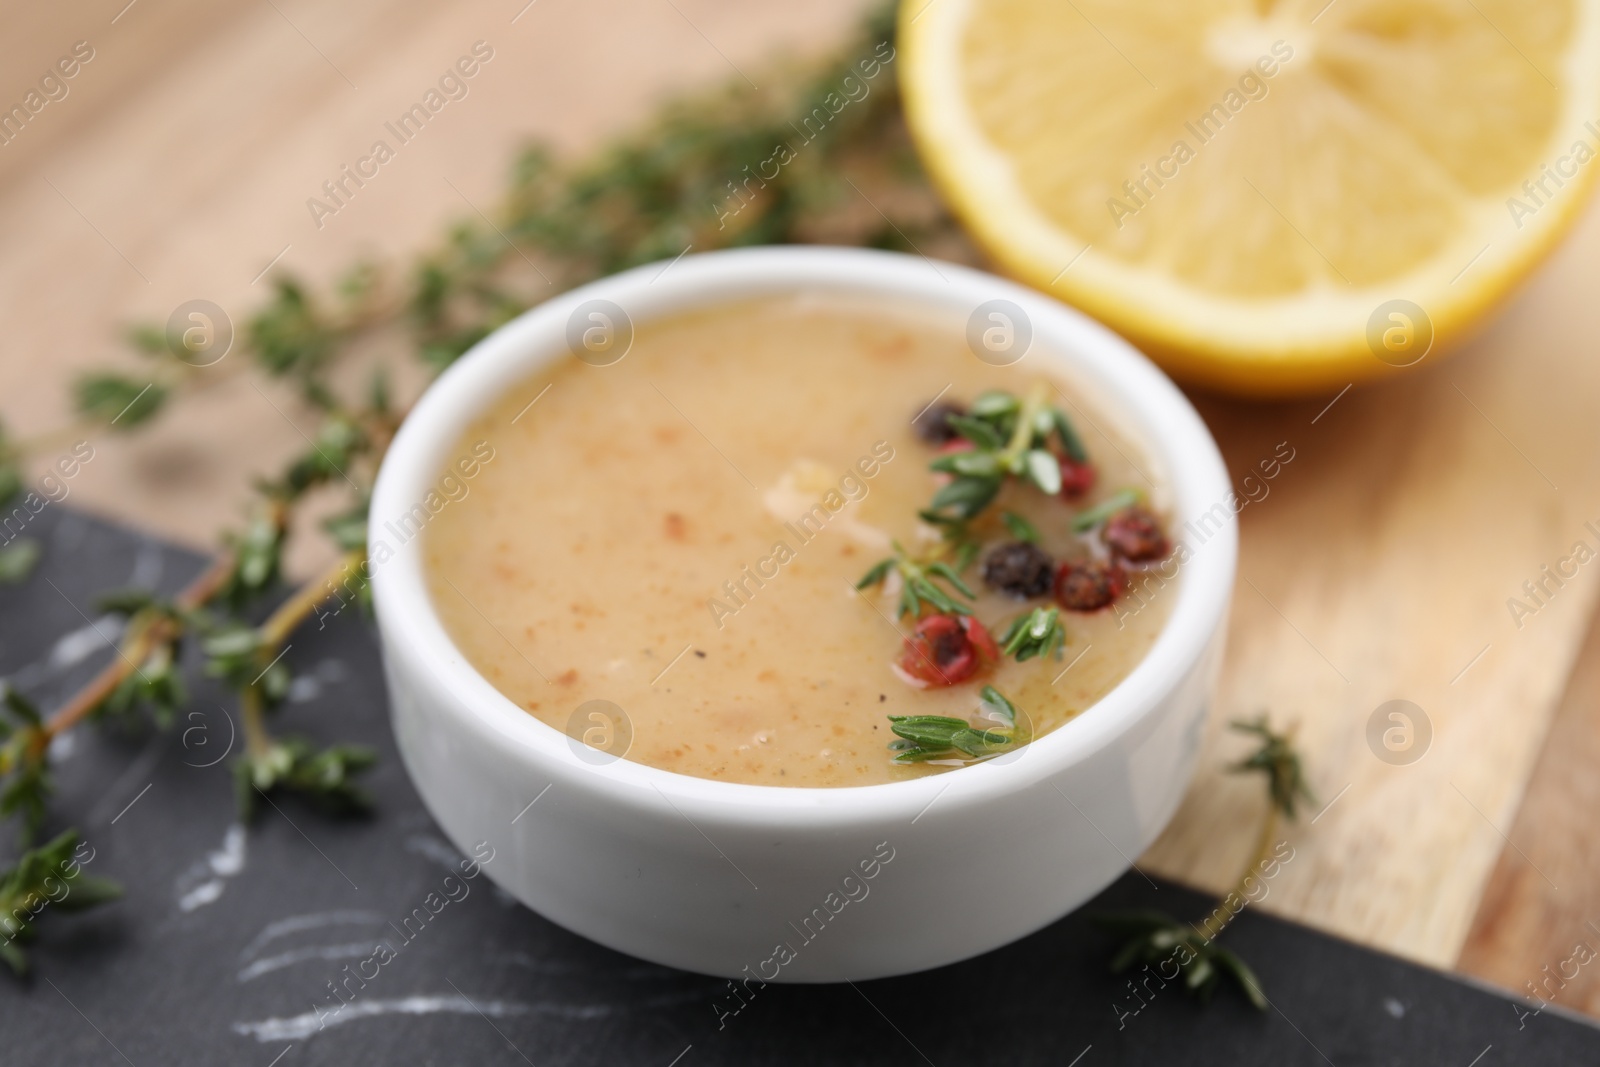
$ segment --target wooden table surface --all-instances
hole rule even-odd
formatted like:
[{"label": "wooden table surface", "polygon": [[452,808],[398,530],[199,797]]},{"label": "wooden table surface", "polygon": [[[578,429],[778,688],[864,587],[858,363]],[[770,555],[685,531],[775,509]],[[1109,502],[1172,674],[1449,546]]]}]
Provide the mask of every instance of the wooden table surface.
[{"label": "wooden table surface", "polygon": [[[1591,210],[1569,242],[1466,351],[1380,385],[1279,406],[1195,396],[1238,478],[1285,443],[1296,458],[1242,516],[1243,548],[1230,648],[1200,772],[1178,817],[1141,865],[1195,885],[1221,890],[1245,858],[1259,807],[1259,786],[1224,771],[1246,746],[1225,723],[1263,709],[1296,723],[1320,803],[1291,833],[1298,855],[1275,881],[1265,909],[1436,966],[1459,970],[1600,1015],[1600,967],[1573,963],[1577,946],[1600,940],[1600,830],[1593,815],[1600,796],[1600,632],[1592,631],[1600,567],[1584,566],[1520,621],[1506,603],[1583,541],[1600,551],[1600,427],[1600,363],[1590,358],[1600,319],[1591,281],[1600,269],[1600,216]],[[775,53],[823,50],[853,28],[859,0],[790,5],[709,0],[473,0],[446,5],[390,0],[318,5],[302,0],[94,0],[78,5],[16,7],[0,40],[0,101],[19,99],[55,59],[87,40],[95,56],[0,156],[0,320],[9,335],[0,358],[0,414],[21,437],[67,422],[67,382],[84,367],[136,364],[117,337],[130,321],[160,320],[185,299],[210,298],[241,318],[267,294],[258,274],[272,261],[324,280],[362,254],[401,264],[452,221],[492,207],[517,143],[534,134],[577,152],[629,124],[672,89],[762,72]],[[248,473],[269,469],[300,449],[311,418],[287,392],[221,373],[214,383],[140,437],[96,437],[96,457],[71,484],[71,502],[203,547],[238,516]],[[495,50],[470,89],[336,216],[317,227],[304,203],[478,40]],[[1419,706],[1433,738],[1424,758],[1401,766],[1378,759],[1367,738],[1378,705],[1399,698]]]}]

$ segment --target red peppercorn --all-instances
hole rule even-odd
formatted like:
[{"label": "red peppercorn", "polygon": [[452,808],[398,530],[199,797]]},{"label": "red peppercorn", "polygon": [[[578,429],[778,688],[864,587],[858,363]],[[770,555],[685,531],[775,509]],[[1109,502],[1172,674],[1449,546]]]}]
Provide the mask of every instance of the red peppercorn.
[{"label": "red peppercorn", "polygon": [[1062,485],[1061,496],[1071,502],[1080,499],[1094,487],[1097,479],[1096,467],[1087,462],[1080,463],[1070,458],[1060,458]]},{"label": "red peppercorn", "polygon": [[1127,588],[1128,578],[1126,571],[1116,563],[1087,562],[1078,564],[1066,563],[1058,571],[1055,584],[1055,595],[1058,602],[1069,610],[1086,613],[1102,610],[1115,601]]},{"label": "red peppercorn", "polygon": [[1110,548],[1114,555],[1130,562],[1138,563],[1155,561],[1167,557],[1171,547],[1156,517],[1140,506],[1131,506],[1116,513],[1107,521],[1102,532],[1102,539]]},{"label": "red peppercorn", "polygon": [[923,617],[918,623],[911,637],[907,638],[898,665],[901,671],[917,681],[936,686],[954,685],[967,680],[1000,659],[1000,652],[992,637],[979,621],[969,616],[936,614]]}]

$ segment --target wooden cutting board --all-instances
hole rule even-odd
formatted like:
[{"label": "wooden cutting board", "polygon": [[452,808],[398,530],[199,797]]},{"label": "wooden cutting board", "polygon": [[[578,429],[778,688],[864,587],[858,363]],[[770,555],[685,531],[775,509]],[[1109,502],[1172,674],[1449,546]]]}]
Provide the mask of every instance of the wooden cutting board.
[{"label": "wooden cutting board", "polygon": [[[1437,966],[1450,966],[1460,953],[1492,867],[1509,844],[1508,835],[1595,607],[1600,566],[1565,565],[1577,574],[1559,586],[1541,575],[1584,543],[1600,557],[1600,537],[1585,525],[1600,518],[1600,425],[1594,417],[1600,378],[1591,350],[1600,322],[1591,280],[1600,268],[1600,216],[1591,210],[1577,233],[1500,317],[1461,353],[1381,385],[1293,405],[1263,406],[1197,397],[1237,477],[1286,441],[1298,457],[1241,516],[1242,548],[1229,655],[1200,775],[1173,825],[1144,860],[1154,871],[1221,890],[1250,851],[1246,831],[1260,805],[1260,785],[1225,773],[1224,766],[1247,746],[1226,731],[1226,720],[1270,709],[1279,720],[1296,721],[1324,813],[1291,833],[1300,855],[1275,886],[1266,908]],[[1407,699],[1423,710],[1433,737],[1424,757],[1408,766],[1383,762],[1368,743],[1368,721],[1380,704]],[[1522,585],[1543,580],[1551,592],[1538,607]],[[1532,609],[1512,615],[1512,597]],[[1236,839],[1223,848],[1219,827]]]},{"label": "wooden cutting board", "polygon": [[[1506,602],[1583,540],[1600,549],[1586,522],[1600,519],[1600,424],[1592,417],[1600,371],[1589,355],[1600,317],[1590,281],[1600,266],[1600,220],[1592,211],[1577,234],[1468,350],[1382,384],[1291,405],[1256,405],[1196,396],[1239,479],[1285,443],[1296,458],[1242,514],[1243,551],[1228,660],[1199,774],[1178,819],[1142,863],[1177,880],[1220,890],[1244,861],[1259,811],[1259,785],[1224,772],[1246,745],[1226,731],[1227,720],[1265,710],[1298,726],[1323,811],[1290,831],[1299,856],[1276,881],[1265,909],[1440,967],[1457,962],[1489,884],[1497,886],[1462,961],[1476,972],[1517,987],[1580,933],[1593,870],[1594,840],[1571,790],[1591,786],[1583,754],[1595,750],[1594,716],[1566,714],[1558,748],[1541,751],[1595,608],[1597,567],[1587,565],[1517,624]],[[491,207],[515,143],[532,134],[578,150],[637,118],[671,88],[761,73],[774,48],[813,51],[843,37],[862,7],[856,0],[794,6],[710,0],[474,0],[442,7],[415,0],[369,0],[345,5],[253,1],[214,11],[195,0],[96,0],[69,10],[34,6],[0,40],[0,96],[9,99],[80,38],[97,49],[69,95],[0,155],[0,316],[10,334],[0,362],[0,405],[10,426],[26,435],[64,422],[66,383],[83,367],[133,362],[115,337],[126,322],[162,318],[181,301],[204,296],[242,316],[265,295],[257,274],[273,260],[320,279],[366,253],[400,263],[449,221]],[[96,457],[71,487],[76,502],[202,547],[237,515],[246,478],[299,450],[309,418],[287,394],[221,375],[215,385],[145,437],[98,439]],[[316,228],[304,201],[477,39],[496,49],[471,91],[335,218]],[[1425,757],[1407,766],[1380,761],[1366,739],[1373,710],[1395,698],[1420,706],[1433,735]]]}]

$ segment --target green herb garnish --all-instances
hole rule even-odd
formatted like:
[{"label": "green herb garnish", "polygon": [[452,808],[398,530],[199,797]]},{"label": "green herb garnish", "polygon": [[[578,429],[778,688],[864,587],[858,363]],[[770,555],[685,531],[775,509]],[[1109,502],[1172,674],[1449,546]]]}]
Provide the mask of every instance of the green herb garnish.
[{"label": "green herb garnish", "polygon": [[302,738],[289,738],[272,743],[259,752],[252,751],[234,765],[238,806],[246,821],[255,813],[257,794],[265,795],[277,789],[299,794],[328,811],[340,815],[363,814],[371,809],[370,797],[353,783],[353,778],[373,765],[376,758],[372,750],[363,746],[335,745],[319,751]]},{"label": "green herb garnish", "polygon": [[920,563],[911,559],[897,540],[893,544],[895,555],[876,564],[857,582],[855,588],[861,590],[883,583],[891,572],[898,573],[902,581],[898,617],[920,618],[925,603],[938,613],[972,615],[971,609],[958,601],[948,592],[935,583],[936,579],[947,583],[970,600],[977,596],[959,576],[958,569],[941,560]]},{"label": "green herb garnish", "polygon": [[1012,511],[1004,511],[1001,516],[1003,522],[1016,540],[1032,544],[1038,544],[1041,538],[1038,530],[1026,518]]},{"label": "green herb garnish", "polygon": [[115,882],[83,874],[83,862],[77,858],[79,839],[76,830],[67,830],[46,844],[23,853],[12,868],[0,873],[0,958],[19,976],[27,973],[29,961],[21,945],[33,938],[37,919],[46,911],[67,912],[80,911],[118,898],[122,891]]},{"label": "green herb garnish", "polygon": [[1315,804],[1315,799],[1304,776],[1302,762],[1292,743],[1292,734],[1278,734],[1271,729],[1267,715],[1263,713],[1255,721],[1235,721],[1230,724],[1233,730],[1257,737],[1261,742],[1261,747],[1244,760],[1230,766],[1230,770],[1236,773],[1259,771],[1267,775],[1270,800],[1277,813],[1291,821],[1297,818],[1296,799]]},{"label": "green herb garnish", "polygon": [[145,654],[136,671],[126,674],[92,715],[98,718],[128,715],[136,709],[144,709],[161,729],[169,727],[187,698],[180,667],[181,639],[184,628],[200,618],[197,614],[185,612],[172,602],[157,597],[144,589],[115,590],[99,597],[97,603],[100,610],[126,616],[125,635],[141,635]]},{"label": "green herb garnish", "polygon": [[48,738],[40,712],[28,699],[7,684],[0,683],[4,693],[0,698],[0,814],[21,816],[20,839],[24,845],[29,844],[43,822],[47,797],[51,788],[47,758]]},{"label": "green herb garnish", "polygon": [[1054,436],[1069,457],[1082,463],[1084,451],[1065,413],[1047,404],[1047,389],[1040,384],[1023,399],[1002,391],[983,392],[973,403],[967,415],[950,415],[947,423],[974,448],[941,456],[929,463],[931,470],[952,475],[954,479],[938,491],[927,509],[920,513],[923,519],[934,524],[964,523],[976,517],[993,502],[1008,477],[1021,480],[1054,497],[1062,490],[1060,462],[1049,446]]},{"label": "green herb garnish", "polygon": [[168,390],[160,384],[134,379],[111,373],[92,373],[79,379],[75,384],[75,403],[80,413],[103,422],[119,431],[131,430],[152,419],[161,409],[168,398]]},{"label": "green herb garnish", "polygon": [[1066,639],[1066,633],[1060,622],[1060,611],[1057,607],[1040,608],[1014,619],[999,641],[1003,655],[1015,657],[1018,662],[1048,655],[1061,658]]},{"label": "green herb garnish", "polygon": [[1075,533],[1084,533],[1105,522],[1118,512],[1139,503],[1143,497],[1137,490],[1129,489],[1120,491],[1099,504],[1076,515],[1072,522],[1072,528]]},{"label": "green herb garnish", "polygon": [[1266,1010],[1268,1005],[1255,974],[1240,957],[1203,936],[1193,925],[1176,920],[1162,912],[1151,910],[1095,916],[1093,921],[1103,929],[1126,939],[1110,962],[1111,972],[1120,974],[1139,963],[1158,966],[1165,962],[1173,963],[1183,978],[1182,989],[1206,1004],[1224,976],[1230,977],[1258,1010]]},{"label": "green herb garnish", "polygon": [[1016,727],[1019,711],[1013,703],[994,687],[986,685],[980,692],[980,706],[986,715],[1001,720],[1009,727]]},{"label": "green herb garnish", "polygon": [[1197,924],[1181,922],[1163,912],[1143,910],[1094,917],[1096,924],[1127,939],[1111,960],[1111,969],[1117,974],[1138,963],[1158,965],[1172,961],[1184,977],[1183,990],[1205,1002],[1223,977],[1231,978],[1254,1007],[1265,1012],[1269,1004],[1253,971],[1237,955],[1217,945],[1216,940],[1238,909],[1224,906],[1230,899],[1247,900],[1250,884],[1281,844],[1274,841],[1279,818],[1295,819],[1297,799],[1315,802],[1304,777],[1301,758],[1292,745],[1292,730],[1281,735],[1271,729],[1265,713],[1254,721],[1234,721],[1231,728],[1260,738],[1261,747],[1229,769],[1239,773],[1259,771],[1267,776],[1268,804],[1255,853],[1234,887],[1207,919]]},{"label": "green herb garnish", "polygon": [[1015,749],[1020,742],[1015,735],[1019,712],[1015,705],[992,686],[984,686],[979,707],[985,714],[999,717],[1006,725],[997,729],[975,727],[965,720],[946,716],[888,716],[892,730],[899,739],[889,745],[896,763],[913,763],[941,759],[983,760]]},{"label": "green herb garnish", "polygon": [[1067,455],[1073,462],[1081,464],[1088,462],[1088,454],[1070,421],[1061,409],[1052,407],[1050,411],[1058,436]]}]

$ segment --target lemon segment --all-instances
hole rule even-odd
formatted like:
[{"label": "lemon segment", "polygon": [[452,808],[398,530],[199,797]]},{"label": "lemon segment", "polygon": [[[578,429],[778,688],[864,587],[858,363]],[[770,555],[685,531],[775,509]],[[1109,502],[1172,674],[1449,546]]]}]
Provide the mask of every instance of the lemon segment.
[{"label": "lemon segment", "polygon": [[1006,271],[1085,310],[1129,336],[1183,379],[1247,394],[1290,396],[1391,372],[1398,361],[1374,355],[1375,315],[1397,299],[1423,309],[1435,354],[1461,338],[1521,280],[1571,227],[1600,168],[1600,0],[920,0],[904,0],[899,19],[907,119],[932,177],[975,237]]}]

